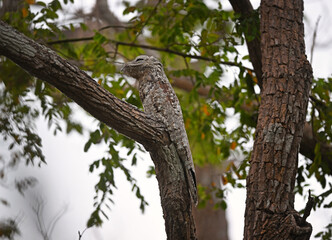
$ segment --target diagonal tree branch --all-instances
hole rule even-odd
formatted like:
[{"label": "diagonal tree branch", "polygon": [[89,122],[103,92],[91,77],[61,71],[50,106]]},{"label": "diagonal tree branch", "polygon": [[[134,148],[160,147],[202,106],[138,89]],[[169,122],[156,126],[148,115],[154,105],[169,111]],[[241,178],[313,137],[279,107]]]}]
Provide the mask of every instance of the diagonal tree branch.
[{"label": "diagonal tree branch", "polygon": [[139,110],[134,106],[120,100],[103,88],[86,73],[62,58],[46,47],[33,41],[6,24],[0,20],[0,54],[7,57],[24,69],[32,75],[54,86],[73,100],[92,115],[116,130],[120,133],[146,146],[154,145],[157,142],[168,142],[168,137],[162,124],[157,122],[150,116]]}]

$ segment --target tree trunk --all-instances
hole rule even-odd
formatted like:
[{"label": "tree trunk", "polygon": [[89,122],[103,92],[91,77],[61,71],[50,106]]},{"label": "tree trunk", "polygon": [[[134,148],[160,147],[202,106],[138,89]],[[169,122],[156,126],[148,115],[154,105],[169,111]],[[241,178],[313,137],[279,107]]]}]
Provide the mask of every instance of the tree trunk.
[{"label": "tree trunk", "polygon": [[160,190],[161,202],[163,210],[167,235],[168,239],[173,240],[196,239],[195,226],[192,213],[192,206],[187,184],[179,157],[174,144],[170,139],[165,126],[150,115],[146,114],[135,107],[117,98],[103,88],[95,81],[83,71],[60,57],[54,52],[48,48],[33,41],[6,24],[0,20],[0,55],[4,55],[31,74],[48,83],[54,86],[73,100],[97,119],[105,123],[127,137],[131,138],[140,143],[149,151],[155,166],[157,178]]},{"label": "tree trunk", "polygon": [[278,0],[262,0],[261,5],[261,42],[262,56],[263,88],[261,94],[261,101],[253,151],[251,156],[249,174],[247,180],[247,195],[245,217],[244,239],[309,239],[312,231],[311,225],[305,222],[301,225],[301,218],[294,209],[294,194],[295,178],[297,170],[299,145],[301,141],[312,78],[312,70],[305,54],[303,16],[303,0],[282,1]]},{"label": "tree trunk", "polygon": [[[199,240],[228,240],[228,226],[226,218],[225,210],[220,208],[216,208],[215,205],[221,199],[216,197],[214,191],[211,194],[211,199],[208,200],[203,208],[198,208],[194,209],[194,217],[197,228],[197,236]],[[224,172],[224,170],[222,167],[208,164],[204,165],[205,166],[196,167],[196,175],[200,185],[211,189],[211,186],[216,185],[216,187],[220,187],[220,174]]]},{"label": "tree trunk", "polygon": [[[246,39],[247,46],[251,62],[252,62],[258,81],[259,85],[262,89],[262,85],[260,82],[262,78],[261,61],[261,56],[260,41],[259,36],[254,37],[256,38],[250,40]],[[317,142],[313,136],[313,130],[311,124],[306,123],[304,127],[303,136],[300,146],[300,153],[304,156],[314,161],[315,155],[315,147]],[[250,18],[254,11],[252,6],[249,0],[229,0],[235,12],[241,14],[241,18],[244,19]],[[321,146],[321,158],[322,162],[326,163],[331,170],[332,168],[332,156],[331,158],[332,150],[332,145],[327,143],[320,142]],[[210,92],[208,88],[206,92]],[[250,31],[250,29],[247,30]]]},{"label": "tree trunk", "polygon": [[2,2],[1,0],[0,15],[1,16],[3,16],[5,13],[10,12],[15,12],[17,11],[23,7],[23,2],[20,0],[3,0]]},{"label": "tree trunk", "polygon": [[156,176],[158,181],[163,212],[164,216],[167,239],[172,240],[197,240],[195,224],[193,216],[191,198],[189,194],[182,165],[179,163],[181,162],[177,153],[175,145],[172,143],[167,146],[158,147],[149,153],[155,165]]}]

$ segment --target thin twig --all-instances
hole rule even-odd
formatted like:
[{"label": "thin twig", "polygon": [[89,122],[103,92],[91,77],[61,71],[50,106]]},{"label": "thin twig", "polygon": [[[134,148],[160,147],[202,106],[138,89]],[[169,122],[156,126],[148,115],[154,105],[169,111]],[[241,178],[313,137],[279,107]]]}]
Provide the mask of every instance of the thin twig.
[{"label": "thin twig", "polygon": [[315,202],[315,199],[311,196],[311,192],[309,189],[309,193],[308,200],[305,207],[303,216],[301,220],[300,226],[303,226],[305,223],[307,218],[310,214]]},{"label": "thin twig", "polygon": [[113,58],[116,59],[116,58],[118,51],[118,44],[115,44],[115,50]]},{"label": "thin twig", "polygon": [[81,234],[79,230],[78,232],[79,238],[79,240],[81,240],[84,233],[88,228],[85,228]]},{"label": "thin twig", "polygon": [[[187,69],[190,70],[189,64],[188,63],[185,57],[183,58]],[[194,80],[191,74],[190,76],[190,80],[194,87],[195,84]]]},{"label": "thin twig", "polygon": [[98,31],[102,31],[110,28],[118,29],[116,28],[130,29],[135,27],[131,26],[127,26],[115,25],[107,25],[109,26],[105,26],[99,29]]},{"label": "thin twig", "polygon": [[48,225],[46,228],[44,217],[43,218],[44,212],[44,206],[45,206],[44,202],[42,198],[38,198],[36,201],[36,206],[32,206],[32,208],[36,216],[37,220],[37,221],[36,225],[39,232],[42,236],[44,240],[52,239],[51,238],[52,234],[55,227],[58,222],[63,216],[66,212],[67,210],[67,206],[65,206],[57,212],[57,213],[50,221],[47,225]]},{"label": "thin twig", "polygon": [[59,40],[51,41],[47,42],[47,44],[52,45],[66,43],[76,42],[85,41],[89,41],[93,40],[93,37],[85,37],[81,38],[75,38],[67,39]]},{"label": "thin twig", "polygon": [[[147,45],[141,44],[131,43],[125,42],[109,39],[108,41],[114,44],[120,45],[122,46],[135,47],[139,48],[148,49],[161,52],[165,52],[177,55],[182,57],[206,61],[230,66],[242,67],[247,70],[254,71],[253,69],[247,67],[241,66],[237,63],[233,62],[227,62],[216,58],[206,57],[198,55],[196,55],[188,54],[176,51],[168,48],[164,48]],[[86,37],[82,38],[76,38],[60,40],[46,42],[50,45],[65,43],[74,42],[85,41],[89,41],[93,40],[93,37]]]},{"label": "thin twig", "polygon": [[155,6],[151,13],[148,17],[144,24],[143,25],[140,30],[136,35],[133,41],[131,42],[134,43],[137,39],[138,37],[142,32],[145,27],[148,23],[151,18],[155,13],[157,9],[157,8],[162,1],[160,0],[159,0],[157,4]]},{"label": "thin twig", "polygon": [[52,234],[57,223],[63,216],[67,211],[68,207],[66,204],[62,209],[60,209],[57,213],[51,220],[48,227],[47,232],[48,236],[52,236]]},{"label": "thin twig", "polygon": [[313,35],[313,39],[311,49],[311,53],[310,60],[311,66],[313,63],[313,54],[316,40],[317,34],[318,25],[320,20],[321,16],[319,16],[316,22],[314,31]]}]

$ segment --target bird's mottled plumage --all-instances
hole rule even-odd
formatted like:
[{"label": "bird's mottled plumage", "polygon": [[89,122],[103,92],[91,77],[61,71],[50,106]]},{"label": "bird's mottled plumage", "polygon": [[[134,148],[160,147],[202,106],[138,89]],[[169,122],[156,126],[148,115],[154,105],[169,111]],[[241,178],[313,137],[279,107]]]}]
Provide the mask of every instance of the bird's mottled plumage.
[{"label": "bird's mottled plumage", "polygon": [[184,125],[182,113],[179,101],[164,72],[163,66],[156,57],[143,55],[138,57],[134,60],[125,64],[122,70],[123,73],[138,80],[139,84],[139,93],[145,112],[152,115],[165,124],[170,135],[171,140],[175,145],[180,160],[184,169],[190,195],[194,204],[197,204],[197,192],[194,166],[188,140]]}]

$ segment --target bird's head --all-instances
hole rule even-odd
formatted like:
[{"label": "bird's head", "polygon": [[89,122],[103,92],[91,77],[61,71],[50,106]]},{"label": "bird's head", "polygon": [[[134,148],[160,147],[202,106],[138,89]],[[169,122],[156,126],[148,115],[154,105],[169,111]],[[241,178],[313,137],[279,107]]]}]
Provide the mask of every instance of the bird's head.
[{"label": "bird's head", "polygon": [[163,70],[163,66],[159,60],[153,56],[141,55],[137,57],[132,61],[125,63],[121,70],[125,75],[138,79],[146,75],[147,74],[151,74],[157,71],[161,71]]}]

